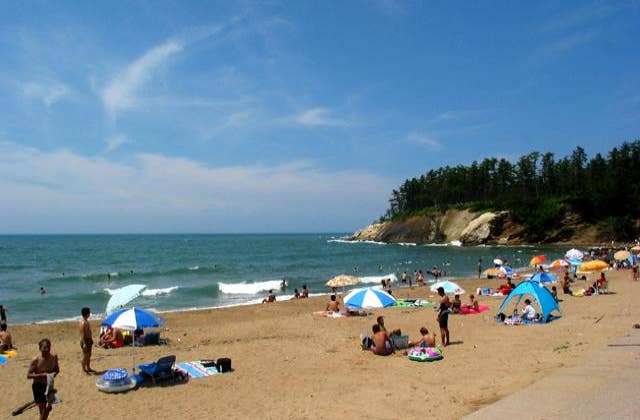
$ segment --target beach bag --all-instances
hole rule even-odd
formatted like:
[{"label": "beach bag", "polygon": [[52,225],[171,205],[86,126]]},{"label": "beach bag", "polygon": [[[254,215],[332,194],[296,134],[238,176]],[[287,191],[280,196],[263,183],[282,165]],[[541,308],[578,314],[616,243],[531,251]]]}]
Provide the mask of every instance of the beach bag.
[{"label": "beach bag", "polygon": [[231,359],[229,358],[220,358],[216,360],[216,365],[218,372],[223,373],[231,371]]}]

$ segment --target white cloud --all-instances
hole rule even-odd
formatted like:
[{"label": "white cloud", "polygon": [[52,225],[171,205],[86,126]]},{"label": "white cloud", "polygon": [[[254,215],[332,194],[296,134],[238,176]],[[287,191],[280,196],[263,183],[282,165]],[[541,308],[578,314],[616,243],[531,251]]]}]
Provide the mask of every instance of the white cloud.
[{"label": "white cloud", "polygon": [[307,110],[295,117],[295,121],[300,124],[308,126],[346,126],[350,124],[346,121],[333,117],[331,112],[329,109],[321,107],[316,107]]},{"label": "white cloud", "polygon": [[140,154],[123,163],[101,157],[83,156],[67,150],[48,152],[0,141],[0,194],[3,198],[0,214],[3,233],[16,232],[222,232],[332,231],[353,230],[372,221],[384,212],[388,196],[396,181],[369,173],[345,170],[332,172],[326,171],[307,161],[295,161],[275,166],[254,165],[213,167],[191,159],[153,154]]},{"label": "white cloud", "polygon": [[27,96],[41,101],[45,106],[49,107],[59,101],[70,95],[71,91],[69,87],[63,83],[57,82],[40,83],[34,82],[29,82],[21,85],[22,93]]},{"label": "white cloud", "polygon": [[115,116],[119,110],[130,108],[138,105],[139,101],[137,96],[142,86],[149,80],[150,80],[154,70],[162,65],[172,56],[184,49],[182,43],[176,40],[169,40],[162,44],[152,48],[130,64],[119,74],[102,90],[101,95],[104,106],[112,116]]},{"label": "white cloud", "polygon": [[108,152],[115,150],[125,143],[127,143],[127,139],[125,135],[123,134],[115,134],[105,140],[106,146],[105,151]]},{"label": "white cloud", "polygon": [[408,140],[418,144],[424,145],[434,150],[441,150],[443,147],[441,143],[430,135],[425,133],[410,133],[407,137]]}]

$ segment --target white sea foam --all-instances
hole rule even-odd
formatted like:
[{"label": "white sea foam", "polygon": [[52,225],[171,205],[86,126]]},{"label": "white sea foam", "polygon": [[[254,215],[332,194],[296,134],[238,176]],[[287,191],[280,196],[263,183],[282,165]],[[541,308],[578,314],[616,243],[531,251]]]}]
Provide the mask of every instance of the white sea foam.
[{"label": "white sea foam", "polygon": [[172,291],[176,290],[180,287],[178,286],[171,286],[171,287],[156,289],[147,289],[141,292],[142,296],[148,297],[152,297],[154,296],[170,294]]},{"label": "white sea foam", "polygon": [[357,240],[337,239],[330,239],[326,241],[329,242],[343,243],[354,244],[358,244],[363,243],[370,244],[383,245],[387,245],[387,243],[383,242],[376,241],[370,240]]},{"label": "white sea foam", "polygon": [[398,243],[398,245],[403,246],[415,246],[418,244],[414,243],[405,242],[402,242]]},{"label": "white sea foam", "polygon": [[115,277],[119,275],[119,273],[117,272],[112,272],[108,274],[112,277]]},{"label": "white sea foam", "polygon": [[361,283],[372,284],[381,284],[381,280],[384,279],[390,279],[394,282],[398,282],[397,276],[393,273],[392,273],[382,276],[368,276],[360,277],[360,281]]},{"label": "white sea foam", "polygon": [[218,287],[221,292],[225,294],[248,294],[253,295],[262,292],[270,290],[279,290],[282,280],[269,280],[269,281],[250,283],[242,282],[244,283],[223,283],[219,282]]},{"label": "white sea foam", "polygon": [[462,246],[462,242],[459,240],[454,240],[450,242],[450,245],[453,246],[460,247]]},{"label": "white sea foam", "polygon": [[199,269],[199,267],[197,264],[196,266],[188,267],[188,269],[194,271]]}]

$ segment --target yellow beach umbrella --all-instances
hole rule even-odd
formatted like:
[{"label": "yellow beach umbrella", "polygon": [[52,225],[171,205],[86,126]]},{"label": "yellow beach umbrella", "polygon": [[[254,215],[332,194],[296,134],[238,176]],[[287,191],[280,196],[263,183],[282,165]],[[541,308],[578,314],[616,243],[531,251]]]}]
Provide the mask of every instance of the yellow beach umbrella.
[{"label": "yellow beach umbrella", "polygon": [[332,278],[325,283],[327,287],[342,287],[354,285],[360,282],[359,278],[351,275],[341,274]]},{"label": "yellow beach umbrella", "polygon": [[631,248],[631,251],[634,252],[640,252],[640,246],[635,246]]},{"label": "yellow beach umbrella", "polygon": [[489,268],[484,271],[483,274],[484,275],[488,277],[488,276],[492,276],[497,277],[504,274],[499,268]]},{"label": "yellow beach umbrella", "polygon": [[622,251],[617,251],[614,255],[615,260],[621,261],[625,260],[631,255],[629,251],[621,250]]},{"label": "yellow beach umbrella", "polygon": [[601,270],[609,267],[609,264],[604,261],[600,260],[594,260],[592,261],[588,261],[583,263],[579,266],[577,271],[579,272],[583,272],[583,273]]}]

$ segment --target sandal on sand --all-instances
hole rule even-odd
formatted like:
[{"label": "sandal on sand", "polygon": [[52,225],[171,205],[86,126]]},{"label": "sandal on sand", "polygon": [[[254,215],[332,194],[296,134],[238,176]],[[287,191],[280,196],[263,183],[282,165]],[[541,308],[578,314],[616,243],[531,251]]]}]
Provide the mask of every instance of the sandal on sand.
[{"label": "sandal on sand", "polygon": [[637,323],[633,325],[633,328],[640,329],[640,324]]}]

